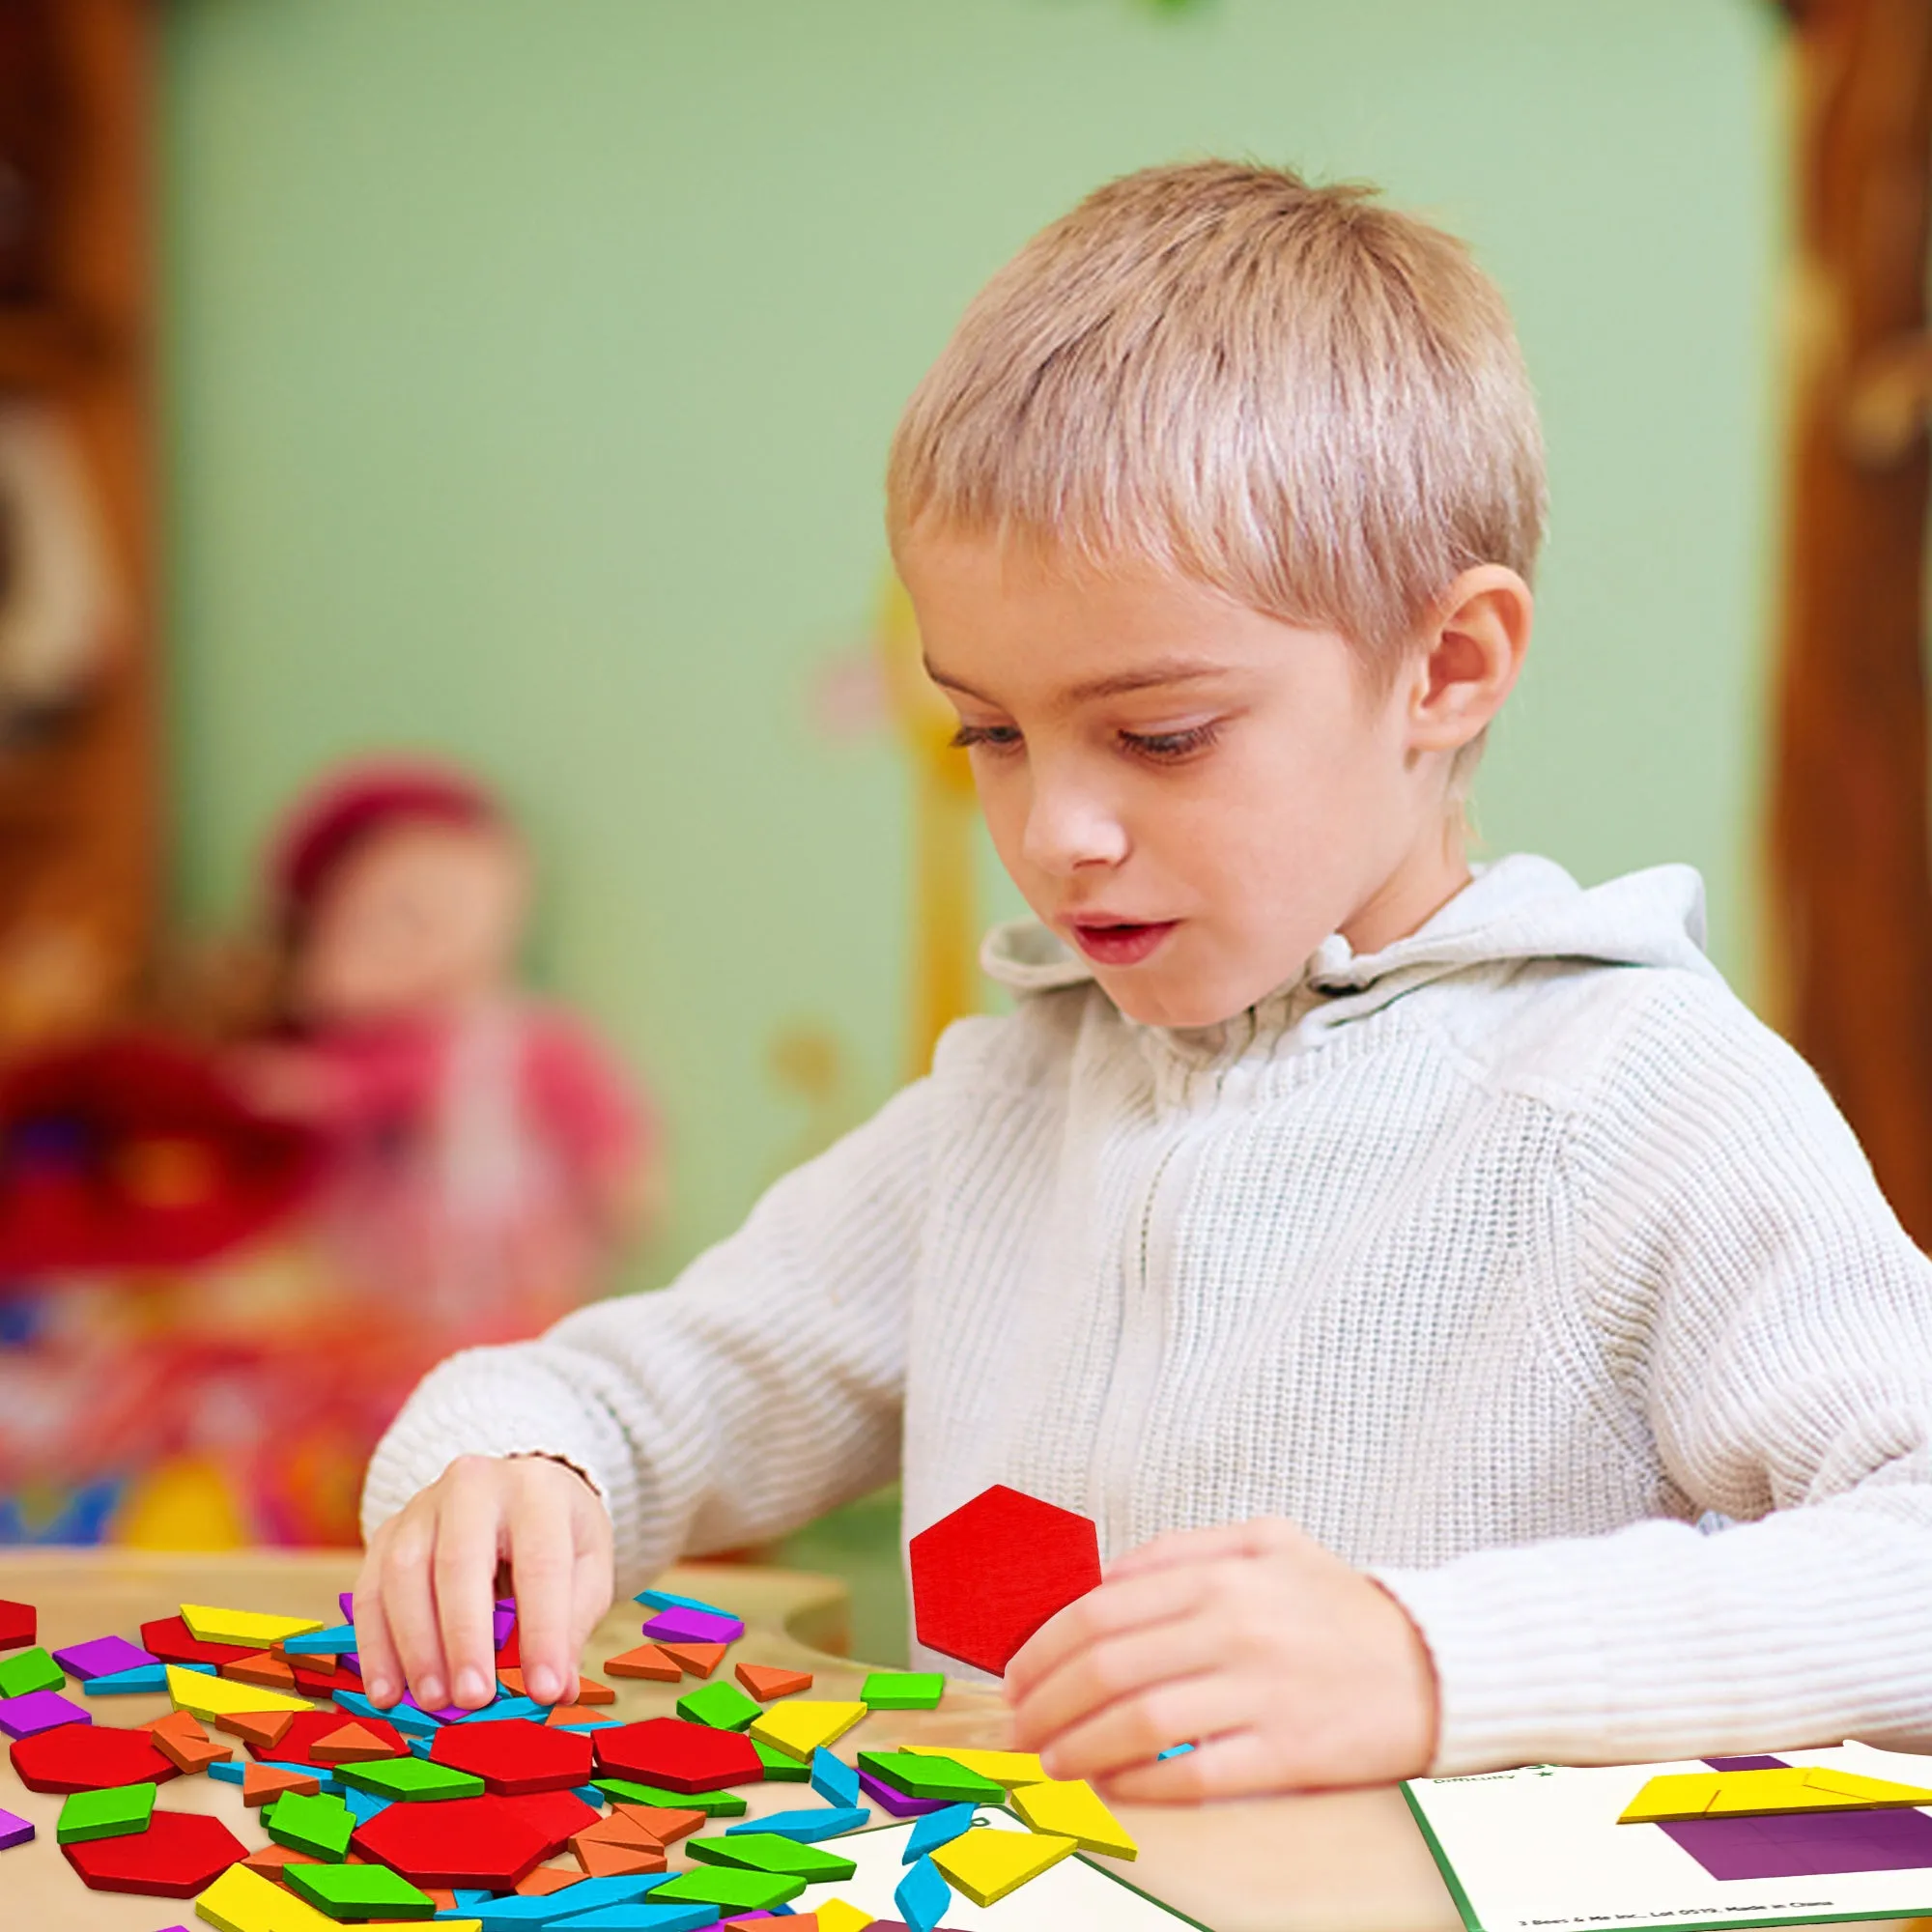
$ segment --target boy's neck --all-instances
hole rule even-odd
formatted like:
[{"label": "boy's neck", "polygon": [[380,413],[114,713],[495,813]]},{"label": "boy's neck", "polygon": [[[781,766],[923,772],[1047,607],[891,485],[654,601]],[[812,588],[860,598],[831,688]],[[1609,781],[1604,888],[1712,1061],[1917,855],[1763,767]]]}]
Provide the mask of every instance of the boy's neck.
[{"label": "boy's neck", "polygon": [[1460,813],[1438,833],[1426,833],[1376,891],[1340,928],[1353,952],[1358,955],[1374,954],[1421,928],[1472,880]]}]

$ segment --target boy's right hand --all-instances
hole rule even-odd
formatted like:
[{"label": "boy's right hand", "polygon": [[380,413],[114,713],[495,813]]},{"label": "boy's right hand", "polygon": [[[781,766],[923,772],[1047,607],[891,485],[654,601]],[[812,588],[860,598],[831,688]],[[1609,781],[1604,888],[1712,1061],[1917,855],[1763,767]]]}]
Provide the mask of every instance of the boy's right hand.
[{"label": "boy's right hand", "polygon": [[613,1598],[612,1533],[608,1510],[590,1485],[568,1464],[543,1456],[468,1457],[453,1462],[441,1477],[373,1532],[353,1596],[357,1647],[366,1694],[387,1708],[408,1689],[426,1711],[454,1704],[478,1709],[496,1694],[493,1614],[498,1565],[507,1564],[517,1601],[520,1663],[529,1696],[547,1705],[575,1693],[581,1647]]}]

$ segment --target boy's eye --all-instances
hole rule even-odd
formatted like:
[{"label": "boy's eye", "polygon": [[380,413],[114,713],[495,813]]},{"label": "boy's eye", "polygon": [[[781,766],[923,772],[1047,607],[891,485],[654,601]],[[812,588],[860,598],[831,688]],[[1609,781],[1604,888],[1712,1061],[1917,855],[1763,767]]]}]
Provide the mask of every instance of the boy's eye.
[{"label": "boy's eye", "polygon": [[1015,749],[1021,742],[1021,735],[1017,727],[1007,725],[978,725],[962,723],[951,740],[952,748],[962,750],[982,748],[999,751]]},{"label": "boy's eye", "polygon": [[1157,761],[1176,761],[1207,750],[1219,735],[1220,724],[1216,721],[1174,732],[1152,733],[1122,732],[1121,738],[1123,745],[1136,754]]}]

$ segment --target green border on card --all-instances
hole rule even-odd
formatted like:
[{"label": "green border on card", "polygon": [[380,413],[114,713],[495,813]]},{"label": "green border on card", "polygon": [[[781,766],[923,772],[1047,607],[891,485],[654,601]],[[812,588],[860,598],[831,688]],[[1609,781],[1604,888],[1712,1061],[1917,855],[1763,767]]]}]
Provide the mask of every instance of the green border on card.
[{"label": "green border on card", "polygon": [[[1932,1915],[1932,1903],[1923,1908],[1748,1918],[1740,1916],[1702,1920],[1674,1918],[1655,1921],[1617,1921],[1613,1932],[1722,1932],[1727,1926],[1748,1932],[1753,1928],[1839,1923],[1885,1922]],[[1486,1932],[1408,1781],[1399,1787],[1468,1932]]]}]

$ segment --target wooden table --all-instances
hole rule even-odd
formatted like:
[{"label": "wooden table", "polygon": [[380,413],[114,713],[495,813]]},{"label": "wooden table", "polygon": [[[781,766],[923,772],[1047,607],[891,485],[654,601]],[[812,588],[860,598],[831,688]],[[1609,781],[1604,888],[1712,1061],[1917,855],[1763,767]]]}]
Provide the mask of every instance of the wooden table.
[{"label": "wooden table", "polygon": [[[1461,1922],[1397,1791],[1386,1789],[1186,1807],[1122,1806],[1119,1813],[1142,1848],[1136,1862],[1100,1861],[1216,1932],[1460,1932]],[[37,1604],[42,1640],[52,1648],[111,1633],[137,1637],[139,1622],[170,1613],[185,1600],[335,1620],[335,1595],[354,1581],[353,1552],[254,1552],[202,1556],[109,1550],[0,1551],[0,1596]],[[856,1698],[866,1668],[827,1647],[842,1643],[846,1592],[835,1579],[770,1569],[690,1565],[668,1574],[667,1586],[721,1604],[748,1621],[747,1656],[815,1672],[814,1695]],[[34,1843],[0,1855],[0,1926],[34,1932],[150,1932],[178,1923],[198,1927],[190,1902],[87,1891],[68,1866],[52,1836],[61,1799],[25,1791],[8,1764],[0,1773],[0,1805],[33,1819],[41,1830]],[[1005,1708],[992,1694],[953,1689],[935,1713],[877,1713],[847,1737],[847,1746],[902,1743],[1004,1746]],[[249,1845],[266,1837],[233,1786],[201,1776],[173,1779],[161,1791],[165,1808],[218,1812]],[[639,1611],[627,1600],[611,1611],[586,1650],[586,1668],[638,1642]],[[680,1689],[619,1680],[614,1714],[627,1719],[668,1714]],[[159,1696],[91,1700],[97,1721],[128,1725],[163,1713]],[[780,1783],[747,1790],[753,1813],[797,1805],[803,1786]]]}]

